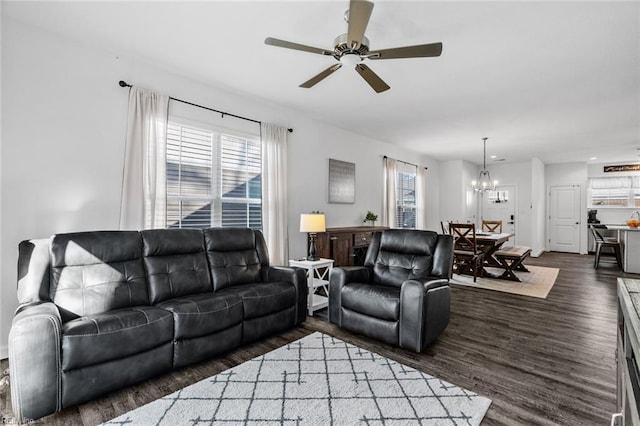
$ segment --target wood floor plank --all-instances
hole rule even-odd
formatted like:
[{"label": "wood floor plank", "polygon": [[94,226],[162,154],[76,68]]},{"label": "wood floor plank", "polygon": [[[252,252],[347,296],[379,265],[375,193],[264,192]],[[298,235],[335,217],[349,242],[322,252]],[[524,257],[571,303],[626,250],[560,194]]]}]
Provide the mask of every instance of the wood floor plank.
[{"label": "wood floor plank", "polygon": [[[599,271],[593,269],[593,257],[559,253],[547,253],[540,257],[527,259],[527,264],[561,268],[556,283],[546,299],[541,299],[452,285],[451,322],[440,338],[423,353],[419,354],[390,346],[369,338],[345,331],[327,322],[326,309],[318,312],[301,326],[265,340],[244,346],[222,357],[174,371],[77,407],[71,407],[41,420],[44,424],[77,425],[93,425],[107,420],[316,331],[331,335],[488,397],[493,401],[483,422],[487,425],[539,424],[544,425],[606,425],[615,409],[616,376],[615,370],[616,325],[617,321],[616,280],[618,276],[638,277],[638,275],[620,273],[614,265],[602,262]],[[0,410],[4,419],[12,417],[9,392],[0,396]],[[7,360],[1,360],[0,368],[7,368]]]}]

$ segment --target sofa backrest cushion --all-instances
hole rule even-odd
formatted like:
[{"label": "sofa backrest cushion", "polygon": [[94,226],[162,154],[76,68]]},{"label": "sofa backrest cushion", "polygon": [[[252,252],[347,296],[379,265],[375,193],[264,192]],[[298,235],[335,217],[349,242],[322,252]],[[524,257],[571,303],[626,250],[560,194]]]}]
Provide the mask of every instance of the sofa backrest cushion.
[{"label": "sofa backrest cushion", "polygon": [[212,291],[212,287],[206,258],[203,234],[201,230],[189,229],[158,229],[142,231],[144,263],[148,277],[150,302],[154,304],[175,297]]},{"label": "sofa backrest cushion", "polygon": [[267,247],[261,231],[242,228],[211,228],[204,231],[206,249],[214,291],[218,291],[231,286],[264,281],[264,275],[269,264]]},{"label": "sofa backrest cushion", "polygon": [[115,309],[140,305],[147,305],[149,302],[142,258],[142,243],[140,234],[135,231],[96,231],[53,235],[51,242],[51,276],[50,299],[68,313],[80,316],[104,312]]},{"label": "sofa backrest cushion", "polygon": [[[448,272],[441,264],[446,262],[446,258],[451,259],[452,253],[448,253],[447,245],[438,244],[440,238],[451,240],[450,236],[440,236],[433,231],[389,229],[375,234],[370,244],[365,261],[365,266],[373,267],[373,279],[374,283],[400,287],[404,281],[412,279],[420,280],[421,279],[438,277],[447,278]],[[453,250],[449,244],[449,250]]]}]

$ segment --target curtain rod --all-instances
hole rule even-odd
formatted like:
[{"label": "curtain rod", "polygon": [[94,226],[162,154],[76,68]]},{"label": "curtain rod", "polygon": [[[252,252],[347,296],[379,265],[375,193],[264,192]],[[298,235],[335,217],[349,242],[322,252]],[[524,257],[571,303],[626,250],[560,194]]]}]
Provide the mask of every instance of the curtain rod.
[{"label": "curtain rod", "polygon": [[[396,159],[395,160],[397,161],[405,164],[410,165],[417,167],[420,167],[416,164],[412,163]],[[384,159],[391,158],[385,155],[383,157]],[[425,170],[428,170],[428,167],[424,167]]]},{"label": "curtain rod", "polygon": [[[224,119],[224,115],[228,116],[248,121],[256,123],[260,125],[263,123],[257,120],[241,116],[211,108],[193,103],[176,98],[172,97],[169,97],[170,100],[172,100],[193,106],[204,109],[221,114]],[[122,80],[119,80],[119,87],[127,87],[131,88],[133,86]],[[288,132],[292,133],[293,129],[288,127]]]}]

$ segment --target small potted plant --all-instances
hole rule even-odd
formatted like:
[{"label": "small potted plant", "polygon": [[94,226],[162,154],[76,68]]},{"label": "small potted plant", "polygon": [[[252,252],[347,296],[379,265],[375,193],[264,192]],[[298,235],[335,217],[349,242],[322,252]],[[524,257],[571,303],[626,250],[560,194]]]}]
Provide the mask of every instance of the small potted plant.
[{"label": "small potted plant", "polygon": [[363,223],[366,223],[367,221],[371,222],[371,226],[375,226],[375,222],[377,221],[378,217],[378,215],[377,215],[371,211],[367,211],[367,213],[363,221]]}]

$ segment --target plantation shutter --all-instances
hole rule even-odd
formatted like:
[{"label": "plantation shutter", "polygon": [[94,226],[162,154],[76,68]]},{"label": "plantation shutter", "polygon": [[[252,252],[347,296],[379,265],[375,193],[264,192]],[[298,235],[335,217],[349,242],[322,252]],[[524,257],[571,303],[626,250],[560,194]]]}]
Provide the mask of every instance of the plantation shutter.
[{"label": "plantation shutter", "polygon": [[222,187],[222,226],[229,227],[248,227],[258,229],[262,228],[261,199],[261,149],[259,141],[255,141],[223,134],[222,139],[221,162],[222,175],[221,179]]},{"label": "plantation shutter", "polygon": [[397,189],[398,204],[397,211],[397,224],[398,228],[416,229],[416,223],[416,166],[408,164],[398,164]]},{"label": "plantation shutter", "polygon": [[262,224],[261,199],[261,156],[260,141],[216,131],[201,129],[169,121],[167,140],[167,227],[186,228],[204,228],[217,226],[228,227],[249,227],[260,230]]}]

